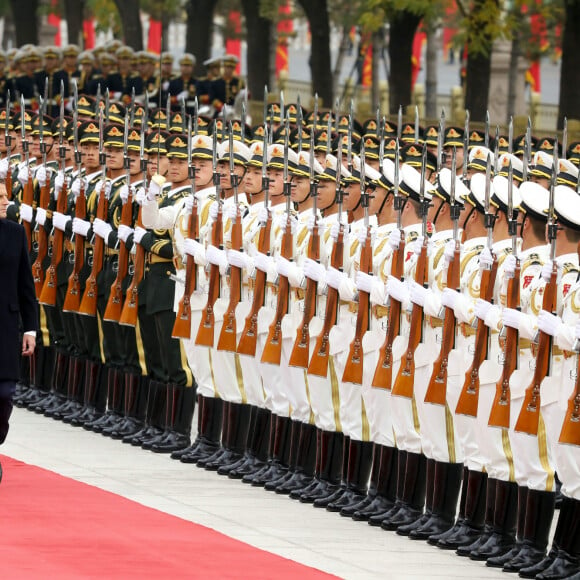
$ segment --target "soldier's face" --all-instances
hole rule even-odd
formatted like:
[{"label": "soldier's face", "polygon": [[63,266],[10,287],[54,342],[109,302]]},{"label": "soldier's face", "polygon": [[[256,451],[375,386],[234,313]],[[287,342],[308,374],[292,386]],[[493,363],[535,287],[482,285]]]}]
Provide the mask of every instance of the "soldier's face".
[{"label": "soldier's face", "polygon": [[83,164],[87,172],[99,168],[99,147],[97,143],[83,143],[80,147],[83,157]]},{"label": "soldier's face", "polygon": [[369,215],[377,215],[379,211],[381,204],[385,197],[387,193],[385,189],[381,187],[377,187],[374,193],[371,197],[369,201]]},{"label": "soldier's face", "polygon": [[119,72],[126,74],[131,68],[131,59],[129,58],[119,58],[118,63]]},{"label": "soldier's face", "polygon": [[[31,145],[30,149],[31,155],[39,159],[40,159],[42,155],[41,151],[40,142],[40,135],[35,135],[31,137]],[[50,151],[53,141],[52,136],[48,137],[45,131],[43,136],[43,140],[46,144],[46,148],[47,152]]]},{"label": "soldier's face", "polygon": [[192,76],[193,70],[193,65],[189,64],[183,64],[179,66],[181,71],[182,76],[187,77],[188,77]]},{"label": "soldier's face", "polygon": [[68,55],[70,56],[64,56],[63,62],[65,67],[71,69],[73,69],[77,67],[77,57],[72,55]]},{"label": "soldier's face", "polygon": [[350,183],[345,189],[345,195],[343,201],[343,209],[346,211],[352,211],[357,205],[360,199],[360,183]]},{"label": "soldier's face", "polygon": [[262,190],[262,172],[260,168],[252,166],[249,166],[247,169],[244,180],[245,192],[252,195],[259,194]]},{"label": "soldier's face", "polygon": [[[463,147],[455,147],[456,157],[456,171],[458,175],[462,172],[464,152]],[[447,147],[444,149],[445,153],[445,162],[444,166],[449,169],[451,169],[453,151],[453,147]]]},{"label": "soldier's face", "polygon": [[307,198],[310,192],[310,182],[309,178],[300,176],[294,176],[292,182],[293,186],[291,192],[291,200],[294,202],[299,204],[304,202]]},{"label": "soldier's face", "polygon": [[147,155],[148,164],[148,168],[147,173],[149,178],[156,174],[164,176],[168,175],[168,168],[169,164],[166,155],[160,155],[158,157],[157,153],[151,153]]},{"label": "soldier's face", "polygon": [[138,174],[141,170],[140,165],[140,151],[129,150],[128,155],[130,163],[130,175],[134,175]]},{"label": "soldier's face", "polygon": [[315,151],[315,157],[318,162],[324,167],[325,166],[326,158],[326,153],[323,151]]},{"label": "soldier's face", "polygon": [[58,59],[52,56],[48,56],[50,57],[45,57],[45,68],[47,71],[51,71],[55,70],[58,66],[59,62]]},{"label": "soldier's face", "polygon": [[163,62],[161,65],[161,73],[163,77],[167,77],[171,76],[173,67],[173,65],[171,62],[167,63],[168,62]]},{"label": "soldier's face", "polygon": [[3,219],[7,217],[7,209],[9,205],[9,202],[6,187],[4,183],[0,183],[0,219]]},{"label": "soldier's face", "polygon": [[123,166],[123,151],[121,147],[116,147],[106,146],[105,150],[107,162],[107,166],[111,169],[121,169]]},{"label": "soldier's face", "polygon": [[187,159],[183,159],[175,157],[170,157],[168,160],[168,176],[169,180],[173,183],[182,183],[188,179],[188,166]]},{"label": "soldier's face", "polygon": [[270,180],[269,191],[270,196],[277,196],[283,194],[284,181],[283,179],[284,175],[283,170],[277,169],[268,169],[267,172],[268,179]]},{"label": "soldier's face", "polygon": [[319,182],[318,189],[318,205],[321,210],[329,209],[334,203],[335,197],[335,192],[336,184],[334,180],[323,179]]},{"label": "soldier's face", "polygon": [[207,187],[211,183],[213,176],[213,165],[211,160],[207,159],[192,159],[192,166],[196,169],[195,176],[195,183],[197,188],[203,188]]}]

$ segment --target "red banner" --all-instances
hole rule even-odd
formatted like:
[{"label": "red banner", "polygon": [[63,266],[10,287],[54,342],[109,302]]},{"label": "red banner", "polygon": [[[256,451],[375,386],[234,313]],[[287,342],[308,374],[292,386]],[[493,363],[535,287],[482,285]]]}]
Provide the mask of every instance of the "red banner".
[{"label": "red banner", "polygon": [[276,77],[278,77],[281,71],[288,71],[288,39],[293,31],[293,20],[289,17],[291,13],[291,8],[288,0],[285,0],[284,3],[279,6],[279,20],[277,27],[278,39],[276,53]]},{"label": "red banner", "polygon": [[161,54],[162,44],[162,25],[161,21],[155,20],[151,18],[149,21],[148,42],[148,50],[157,54]]},{"label": "red banner", "polygon": [[241,52],[241,43],[240,39],[241,27],[241,17],[239,11],[230,11],[229,16],[229,26],[235,35],[235,38],[228,38],[226,41],[226,53],[237,57],[239,61],[235,71],[236,74],[240,74]]},{"label": "red banner", "polygon": [[86,50],[90,50],[95,47],[96,37],[94,23],[92,19],[90,20],[83,20],[83,26],[84,48]]},{"label": "red banner", "polygon": [[426,41],[426,33],[422,31],[421,24],[414,37],[413,43],[412,54],[412,71],[411,88],[413,89],[415,85],[419,72],[421,69],[421,62],[422,56],[423,46]]},{"label": "red banner", "polygon": [[[48,15],[47,22],[48,24],[55,27],[56,31],[53,42],[55,46],[60,47],[62,40],[61,41],[60,27],[61,19],[59,15],[55,13],[51,13]],[[52,8],[58,8],[58,0],[52,0],[51,4]]]}]

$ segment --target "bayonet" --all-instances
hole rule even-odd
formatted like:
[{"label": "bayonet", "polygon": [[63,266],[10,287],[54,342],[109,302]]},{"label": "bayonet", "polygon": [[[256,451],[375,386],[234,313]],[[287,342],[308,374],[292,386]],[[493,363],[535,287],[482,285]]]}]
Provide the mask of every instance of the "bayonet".
[{"label": "bayonet", "polygon": [[285,119],[283,121],[284,125],[284,144],[283,153],[284,157],[283,170],[283,178],[284,184],[289,183],[288,176],[288,163],[289,141],[289,113],[287,110]]},{"label": "bayonet", "polygon": [[245,135],[246,113],[246,104],[245,99],[242,103],[241,108],[241,143],[245,145]]},{"label": "bayonet", "polygon": [[[394,186],[394,206],[397,213],[397,227],[400,231],[402,228],[402,210],[404,203],[404,201],[399,193],[399,173],[400,157],[399,140],[397,139],[395,143],[395,149]],[[426,145],[423,148],[423,156],[426,164]],[[422,168],[424,163],[422,159]],[[423,194],[424,196],[424,189]]]},{"label": "bayonet", "polygon": [[528,178],[528,167],[530,162],[531,152],[531,122],[528,116],[528,122],[525,135],[524,144],[523,165],[523,169],[522,173],[524,183]]},{"label": "bayonet", "polygon": [[513,118],[511,115],[510,118],[508,129],[508,153],[512,154],[513,152]]},{"label": "bayonet", "polygon": [[508,209],[507,213],[509,229],[509,233],[512,239],[512,253],[515,257],[517,254],[517,219],[515,216],[513,201],[513,170],[511,158],[508,165]]},{"label": "bayonet", "polygon": [[466,108],[465,113],[464,140],[463,150],[462,179],[465,184],[467,180],[467,172],[469,152],[469,143],[470,121],[470,112]]},{"label": "bayonet", "polygon": [[397,139],[401,139],[402,128],[402,124],[403,110],[402,105],[400,105],[398,110],[397,125]]},{"label": "bayonet", "polygon": [[379,150],[379,169],[381,173],[383,173],[384,151],[384,140],[385,128],[385,117],[383,116],[380,121],[378,128]]},{"label": "bayonet", "polygon": [[561,155],[562,159],[566,159],[567,150],[568,134],[568,126],[567,117],[564,117],[563,126],[562,142]]},{"label": "bayonet", "polygon": [[296,124],[298,132],[298,153],[302,152],[303,142],[303,137],[302,133],[303,127],[303,116],[301,104],[300,94],[298,94],[297,99],[297,119]]},{"label": "bayonet", "polygon": [[424,238],[427,234],[427,212],[428,206],[425,197],[426,166],[427,154],[427,148],[425,144],[423,144],[422,157],[421,169],[420,176],[420,203],[421,207],[422,227],[422,234]]},{"label": "bayonet", "polygon": [[198,131],[199,115],[198,109],[199,105],[198,104],[198,100],[197,95],[194,100],[193,115],[193,135],[197,135]]},{"label": "bayonet", "polygon": [[417,104],[415,107],[415,115],[414,136],[414,142],[419,144],[420,136],[419,113],[419,112]]},{"label": "bayonet", "polygon": [[484,207],[485,215],[484,219],[487,230],[487,247],[491,252],[492,246],[492,241],[493,229],[495,222],[495,215],[490,212],[490,199],[491,195],[490,191],[491,177],[491,154],[488,152],[486,162],[486,171],[485,194],[485,198]]},{"label": "bayonet", "polygon": [[6,109],[6,115],[5,122],[4,135],[5,145],[7,149],[6,155],[8,160],[10,158],[11,144],[11,136],[9,132],[10,113],[11,105],[11,99],[10,88],[7,92]]},{"label": "bayonet", "polygon": [[553,156],[553,165],[551,179],[550,183],[549,200],[548,227],[548,239],[550,243],[550,258],[553,264],[556,257],[556,239],[558,227],[556,223],[554,207],[555,190],[556,186],[558,165],[559,165],[558,158],[558,140],[557,136],[554,143]]},{"label": "bayonet", "polygon": [[437,173],[438,175],[443,164],[443,148],[445,128],[445,112],[442,108],[439,124],[439,128],[437,142]]},{"label": "bayonet", "polygon": [[284,93],[282,89],[280,92],[280,121],[281,125],[284,121],[285,115],[285,113]]},{"label": "bayonet", "polygon": [[487,149],[489,149],[489,137],[490,123],[490,119],[489,110],[486,110],[485,123],[484,144]]}]

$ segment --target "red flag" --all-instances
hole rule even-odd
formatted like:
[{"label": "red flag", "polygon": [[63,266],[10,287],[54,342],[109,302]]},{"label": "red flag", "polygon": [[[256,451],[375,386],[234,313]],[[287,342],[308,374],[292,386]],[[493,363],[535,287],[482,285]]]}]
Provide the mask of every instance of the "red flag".
[{"label": "red flag", "polygon": [[235,71],[236,75],[240,73],[241,52],[241,43],[240,39],[241,27],[241,17],[239,11],[230,11],[229,16],[229,25],[235,34],[235,38],[228,38],[226,41],[226,53],[237,57],[239,61]]},{"label": "red flag", "polygon": [[366,35],[361,48],[361,52],[365,55],[364,56],[362,67],[361,80],[361,85],[364,87],[370,87],[372,84],[372,61],[373,49],[370,35]]},{"label": "red flag", "polygon": [[413,89],[416,82],[417,77],[421,68],[421,61],[422,55],[423,45],[426,40],[426,34],[422,30],[420,26],[414,37],[413,43],[412,54],[412,73],[411,88]]},{"label": "red flag", "polygon": [[96,37],[95,32],[94,22],[91,18],[90,20],[83,20],[83,26],[84,48],[87,50],[92,50],[95,46]]},{"label": "red flag", "polygon": [[280,18],[277,26],[278,38],[278,43],[276,53],[276,77],[278,77],[281,71],[288,71],[288,37],[293,31],[293,21],[290,17],[291,12],[291,8],[288,0],[285,0],[285,2],[279,6],[279,16]]},{"label": "red flag", "polygon": [[[56,28],[56,32],[54,38],[54,45],[60,48],[61,44],[61,40],[60,27],[61,19],[59,15],[55,13],[51,13],[48,15],[47,22],[48,24]],[[51,5],[53,9],[58,8],[58,0],[52,0]]]},{"label": "red flag", "polygon": [[148,50],[153,52],[157,54],[161,54],[162,42],[162,25],[161,21],[155,20],[151,18],[149,21],[148,44]]}]

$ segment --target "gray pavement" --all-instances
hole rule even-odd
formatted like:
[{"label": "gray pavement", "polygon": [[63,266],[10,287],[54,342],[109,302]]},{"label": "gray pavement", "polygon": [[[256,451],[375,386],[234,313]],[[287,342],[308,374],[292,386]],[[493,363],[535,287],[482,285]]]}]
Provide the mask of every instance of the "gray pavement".
[{"label": "gray pavement", "polygon": [[182,464],[165,456],[141,450],[84,430],[72,427],[22,409],[15,409],[7,442],[0,448],[0,453],[117,494],[142,504],[211,528],[254,546],[347,579],[364,579],[381,578],[415,580],[430,578],[461,578],[480,579],[505,578],[505,574],[439,549],[328,512],[229,479],[193,466]]}]

